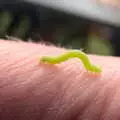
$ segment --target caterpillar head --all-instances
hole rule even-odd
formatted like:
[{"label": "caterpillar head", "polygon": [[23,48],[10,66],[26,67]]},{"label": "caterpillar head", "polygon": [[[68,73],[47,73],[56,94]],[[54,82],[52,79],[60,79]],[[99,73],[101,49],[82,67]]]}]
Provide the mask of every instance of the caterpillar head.
[{"label": "caterpillar head", "polygon": [[90,66],[89,71],[97,73],[101,73],[102,71],[100,67],[95,65],[91,65],[91,68]]}]

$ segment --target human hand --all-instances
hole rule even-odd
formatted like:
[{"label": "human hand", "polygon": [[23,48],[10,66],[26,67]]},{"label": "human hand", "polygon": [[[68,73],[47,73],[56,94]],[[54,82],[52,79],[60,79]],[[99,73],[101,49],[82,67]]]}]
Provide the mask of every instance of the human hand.
[{"label": "human hand", "polygon": [[50,65],[39,63],[39,57],[45,55],[57,55],[60,53],[65,51],[66,49],[62,48],[58,48],[54,46],[50,45],[37,44],[20,42],[11,42],[0,40],[0,66],[1,64],[0,71],[0,120],[120,120],[119,112],[120,108],[119,101],[119,94],[120,86],[119,88],[120,78],[120,74],[119,76],[120,70],[120,59],[113,57],[105,57],[93,55],[89,55],[92,62],[101,66],[102,68],[102,73],[100,74],[89,73],[89,72],[85,70],[79,60],[75,59],[72,59],[58,65]]}]

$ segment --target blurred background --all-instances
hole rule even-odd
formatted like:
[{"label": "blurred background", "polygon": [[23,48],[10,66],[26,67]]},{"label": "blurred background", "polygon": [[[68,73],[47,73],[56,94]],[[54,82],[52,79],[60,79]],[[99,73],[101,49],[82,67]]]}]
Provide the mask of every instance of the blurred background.
[{"label": "blurred background", "polygon": [[[119,28],[120,30],[119,25],[115,25],[105,22],[97,20],[88,19],[87,17],[83,17],[82,15],[77,16],[76,14],[71,14],[68,12],[66,12],[36,3],[34,3],[34,0],[32,2],[19,0],[0,0],[0,37],[1,39],[10,40],[16,40],[21,39],[25,41],[27,41],[40,42],[40,41],[65,47],[69,48],[78,49],[83,49],[85,52],[90,53],[101,55],[105,55],[120,56],[120,44],[119,37],[120,39]],[[112,7],[119,4],[114,3],[113,2]],[[90,0],[92,5],[93,1]],[[103,3],[101,4],[106,4],[106,3],[107,2]],[[98,5],[100,1],[100,0],[98,1]],[[107,3],[108,6],[110,4],[108,3]]]}]

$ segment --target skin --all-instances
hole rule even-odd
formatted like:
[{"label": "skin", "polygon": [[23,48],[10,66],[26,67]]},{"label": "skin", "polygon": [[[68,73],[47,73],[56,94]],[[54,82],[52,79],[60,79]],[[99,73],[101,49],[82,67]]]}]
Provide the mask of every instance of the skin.
[{"label": "skin", "polygon": [[120,8],[120,1],[118,0],[95,0],[98,2],[102,3],[104,5],[111,7]]},{"label": "skin", "polygon": [[89,55],[89,58],[96,64],[100,65],[103,70],[101,74],[92,74],[85,70],[82,65],[78,59],[72,59],[56,66],[51,65],[47,64],[39,63],[39,56],[48,55],[57,55],[67,50],[63,48],[58,48],[51,45],[47,46],[40,43],[38,44],[18,42],[11,42],[0,40],[0,66],[1,64],[0,71],[0,120],[120,120],[120,103],[119,105],[120,97],[120,74],[119,76],[120,70],[120,58],[110,57],[105,57],[93,55]]}]

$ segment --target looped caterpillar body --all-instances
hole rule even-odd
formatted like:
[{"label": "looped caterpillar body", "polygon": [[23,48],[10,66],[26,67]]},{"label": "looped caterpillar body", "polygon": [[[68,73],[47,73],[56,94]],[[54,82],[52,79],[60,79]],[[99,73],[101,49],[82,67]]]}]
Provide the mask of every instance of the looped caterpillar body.
[{"label": "looped caterpillar body", "polygon": [[43,62],[53,64],[58,64],[72,58],[79,58],[82,62],[84,66],[86,69],[87,70],[93,72],[100,73],[102,71],[101,68],[91,63],[87,55],[83,52],[79,50],[71,50],[67,52],[58,56],[44,56],[40,58],[40,61]]}]

